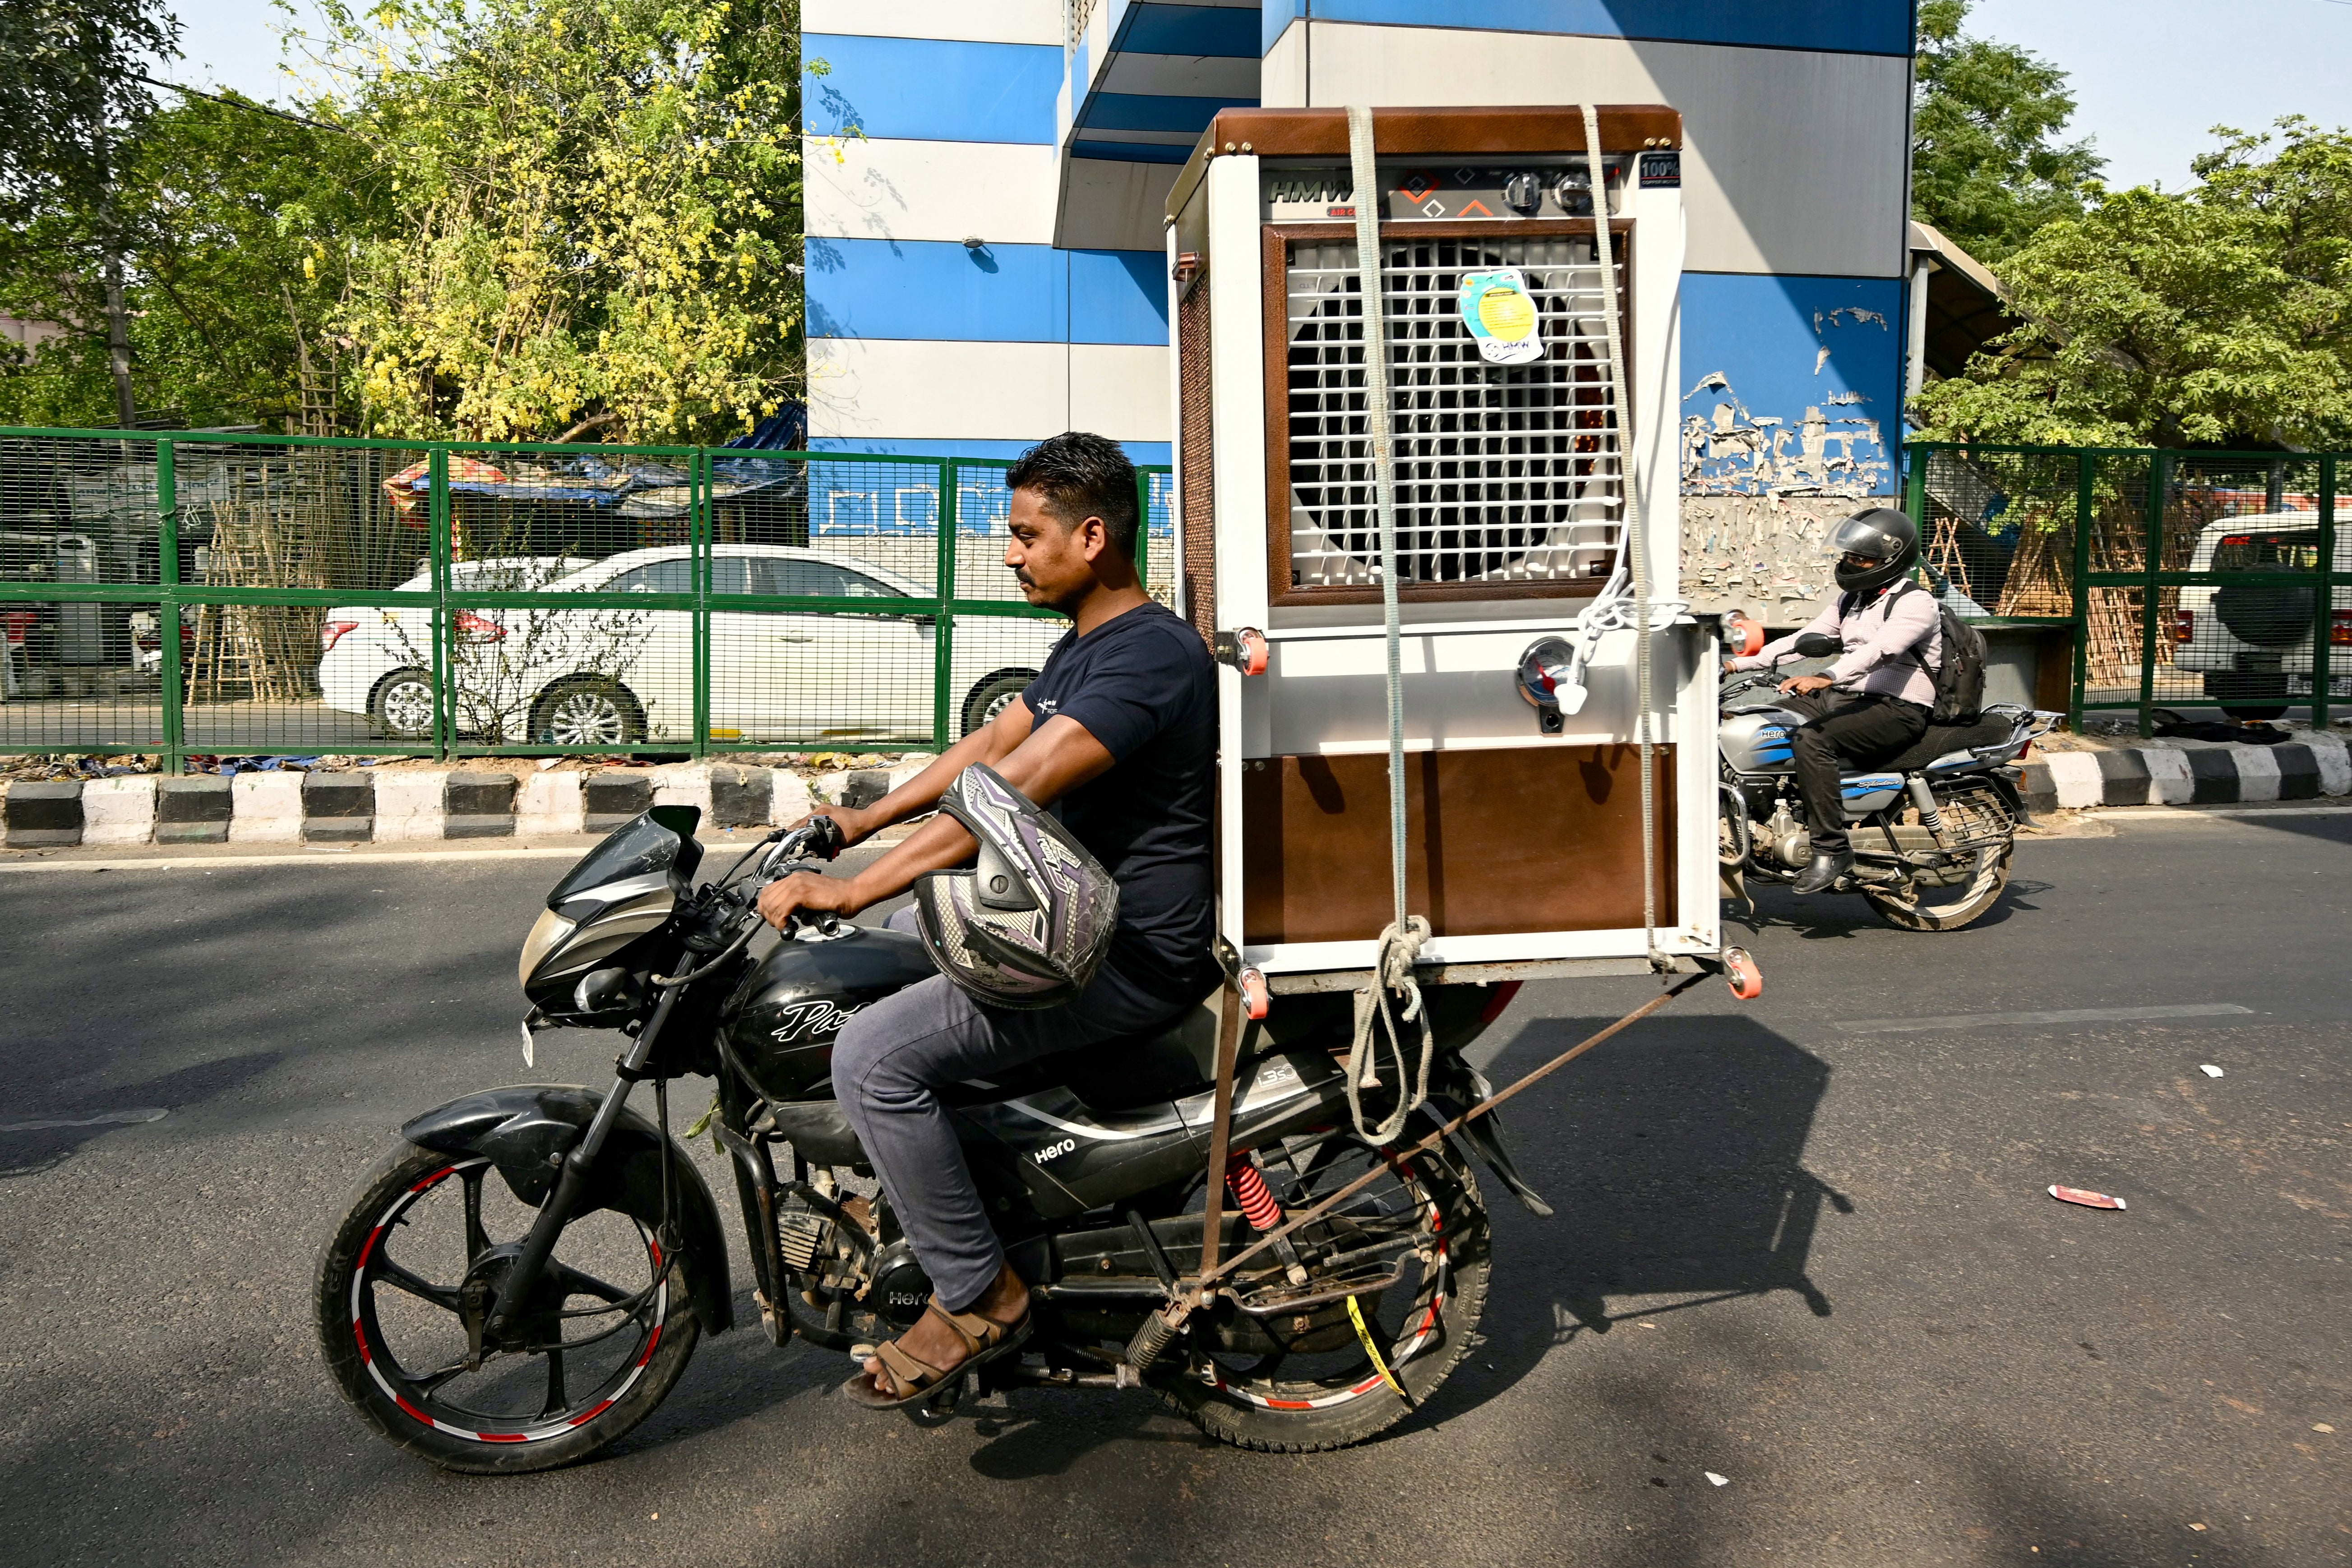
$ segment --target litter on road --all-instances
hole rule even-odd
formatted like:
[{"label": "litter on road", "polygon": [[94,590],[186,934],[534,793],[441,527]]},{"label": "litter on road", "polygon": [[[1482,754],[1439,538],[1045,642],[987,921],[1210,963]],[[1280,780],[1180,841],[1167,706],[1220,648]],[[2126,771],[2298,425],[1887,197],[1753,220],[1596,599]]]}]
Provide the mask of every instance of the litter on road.
[{"label": "litter on road", "polygon": [[2123,1210],[2128,1207],[2123,1198],[2088,1190],[2053,1185],[2048,1188],[2049,1195],[2061,1201],[2088,1207],[2113,1210]]},{"label": "litter on road", "polygon": [[2209,1063],[2200,1065],[2200,1071],[2210,1079],[2220,1079],[2225,1075],[2222,1068],[2217,1065]]},{"label": "litter on road", "polygon": [[1721,1487],[1728,1484],[1728,1478],[1712,1471],[1704,1471],[1703,1473],[1707,1480],[1716,1487]]}]

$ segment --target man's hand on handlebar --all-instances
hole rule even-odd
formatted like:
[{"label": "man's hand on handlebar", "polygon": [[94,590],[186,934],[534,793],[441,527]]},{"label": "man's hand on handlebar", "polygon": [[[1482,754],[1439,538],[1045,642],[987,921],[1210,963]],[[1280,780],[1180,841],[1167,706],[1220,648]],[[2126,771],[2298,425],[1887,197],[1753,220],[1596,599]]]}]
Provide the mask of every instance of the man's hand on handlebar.
[{"label": "man's hand on handlebar", "polygon": [[1798,675],[1781,683],[1779,688],[1781,692],[1795,695],[1811,695],[1829,689],[1835,684],[1831,677],[1821,674]]},{"label": "man's hand on handlebar", "polygon": [[850,880],[829,877],[812,872],[795,872],[768,884],[758,896],[757,908],[762,919],[781,930],[786,929],[794,915],[853,915],[865,906]]},{"label": "man's hand on handlebar", "polygon": [[797,831],[820,817],[830,820],[837,830],[840,840],[838,847],[845,849],[859,842],[889,824],[888,820],[871,811],[845,806],[824,806],[814,810],[792,825],[793,831]]}]

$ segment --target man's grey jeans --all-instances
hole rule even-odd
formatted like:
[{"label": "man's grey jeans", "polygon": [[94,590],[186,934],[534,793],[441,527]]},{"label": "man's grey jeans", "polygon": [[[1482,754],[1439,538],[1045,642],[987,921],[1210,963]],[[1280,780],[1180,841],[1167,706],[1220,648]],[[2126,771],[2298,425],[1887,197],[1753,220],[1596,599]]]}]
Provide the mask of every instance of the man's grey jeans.
[{"label": "man's grey jeans", "polygon": [[[1033,1059],[1160,1027],[1184,1009],[1144,994],[1106,963],[1082,994],[1063,1007],[1029,1011],[985,1008],[943,976],[934,977],[869,1005],[842,1027],[832,1059],[833,1087],[943,1306],[951,1311],[967,1311],[998,1277],[1005,1259],[938,1090],[969,1079],[982,1078]],[[910,907],[890,916],[889,928],[912,933],[916,926]]]}]

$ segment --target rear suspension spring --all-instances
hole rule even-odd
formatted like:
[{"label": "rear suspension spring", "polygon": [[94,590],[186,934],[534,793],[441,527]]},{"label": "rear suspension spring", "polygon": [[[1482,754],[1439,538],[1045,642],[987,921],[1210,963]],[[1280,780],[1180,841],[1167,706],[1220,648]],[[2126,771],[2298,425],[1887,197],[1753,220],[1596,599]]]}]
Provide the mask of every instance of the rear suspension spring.
[{"label": "rear suspension spring", "polygon": [[1244,1219],[1263,1236],[1279,1228],[1283,1219],[1283,1211],[1268,1186],[1263,1175],[1245,1153],[1234,1152],[1229,1157],[1226,1176],[1229,1185]]}]

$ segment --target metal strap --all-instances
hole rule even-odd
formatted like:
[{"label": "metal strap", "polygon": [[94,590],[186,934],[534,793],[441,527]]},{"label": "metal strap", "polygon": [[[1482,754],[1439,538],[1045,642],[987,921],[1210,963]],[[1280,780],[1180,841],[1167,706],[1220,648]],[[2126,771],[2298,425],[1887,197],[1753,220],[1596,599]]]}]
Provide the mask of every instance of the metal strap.
[{"label": "metal strap", "polygon": [[1634,584],[1636,693],[1635,727],[1638,740],[1645,950],[1654,968],[1664,961],[1656,941],[1656,851],[1654,744],[1651,729],[1652,687],[1650,632],[1650,595],[1645,528],[1639,465],[1634,457],[1632,422],[1624,391],[1623,339],[1612,255],[1607,177],[1596,109],[1587,102],[1582,112],[1594,214],[1596,254],[1602,279],[1603,311],[1609,352],[1609,387],[1627,510],[1628,553]]},{"label": "metal strap", "polygon": [[1204,1214],[1204,1228],[1200,1274],[1204,1281],[1216,1268],[1221,1249],[1225,1171],[1229,1150],[1236,1059],[1244,1008],[1242,996],[1231,976],[1221,991],[1213,1102],[1214,1108]]},{"label": "metal strap", "polygon": [[1355,223],[1360,289],[1367,429],[1379,534],[1381,590],[1386,640],[1392,911],[1392,925],[1400,933],[1406,928],[1405,797],[1402,739],[1400,618],[1397,582],[1395,493],[1391,417],[1372,111],[1356,105],[1347,110],[1355,196]]}]

